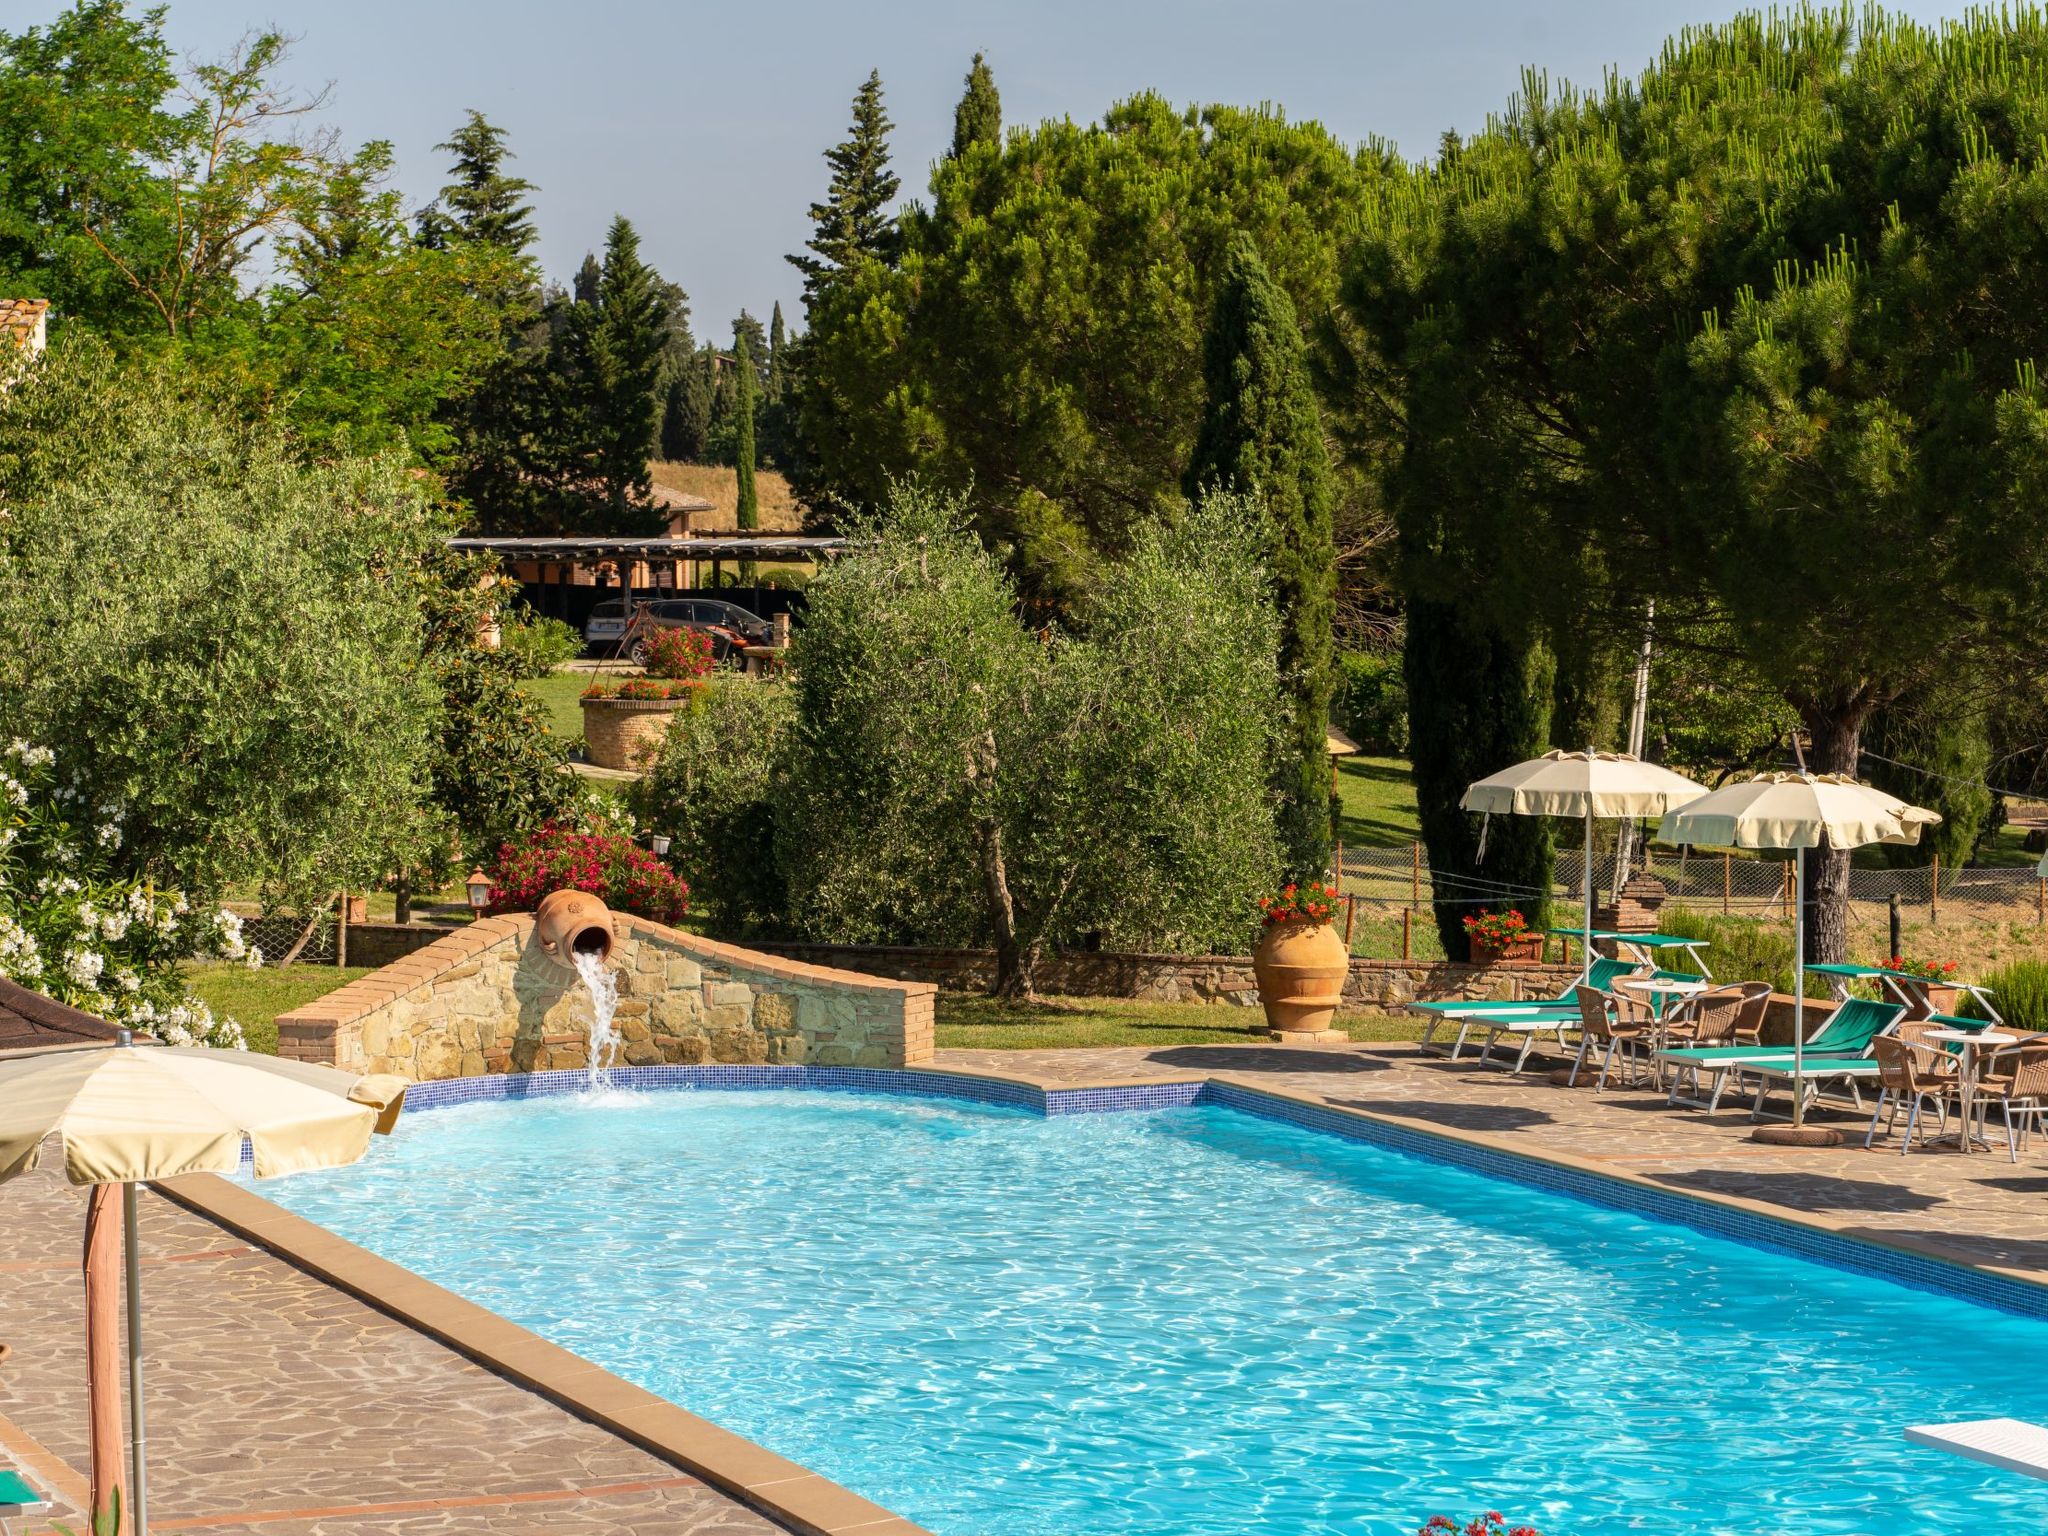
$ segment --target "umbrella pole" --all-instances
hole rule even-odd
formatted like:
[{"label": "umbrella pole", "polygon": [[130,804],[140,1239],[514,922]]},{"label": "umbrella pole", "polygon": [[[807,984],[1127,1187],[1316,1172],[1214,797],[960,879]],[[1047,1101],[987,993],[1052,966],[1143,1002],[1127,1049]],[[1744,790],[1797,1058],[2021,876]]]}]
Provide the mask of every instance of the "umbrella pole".
[{"label": "umbrella pole", "polygon": [[137,1197],[137,1185],[131,1182],[122,1185],[126,1267],[126,1291],[129,1373],[130,1450],[132,1465],[130,1516],[123,1522],[122,1536],[147,1536],[146,1490],[147,1468],[143,1371]]},{"label": "umbrella pole", "polygon": [[1589,984],[1592,964],[1593,889],[1592,870],[1594,819],[1589,796],[1584,823],[1584,839],[1582,857],[1582,965],[1581,984]]},{"label": "umbrella pole", "polygon": [[1805,849],[1795,847],[1795,898],[1794,902],[1795,992],[1794,1020],[1795,1024],[1794,1060],[1795,1078],[1792,1123],[1795,1128],[1802,1125],[1805,1088],[1803,1076],[1804,1008],[1804,929]]},{"label": "umbrella pole", "polygon": [[116,1188],[111,1184],[92,1185],[88,1195],[84,1250],[91,1509],[87,1513],[87,1528],[118,1501],[125,1505],[120,1408],[118,1290],[120,1229],[115,1216]]}]

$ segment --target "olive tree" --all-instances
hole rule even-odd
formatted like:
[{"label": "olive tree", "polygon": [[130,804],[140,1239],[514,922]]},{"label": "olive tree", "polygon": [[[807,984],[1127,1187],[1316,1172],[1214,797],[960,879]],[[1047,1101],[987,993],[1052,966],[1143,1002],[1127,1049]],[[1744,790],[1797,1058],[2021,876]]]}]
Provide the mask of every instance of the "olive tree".
[{"label": "olive tree", "polygon": [[408,822],[423,793],[437,698],[420,668],[421,626],[411,576],[442,531],[415,478],[396,460],[337,457],[307,464],[277,428],[241,425],[209,399],[189,395],[168,365],[123,366],[96,343],[61,344],[0,399],[0,712],[13,734],[63,747],[79,795],[127,806],[126,849],[138,874],[208,892],[246,881],[281,899],[304,903],[381,873],[387,829]]},{"label": "olive tree", "polygon": [[1130,553],[1109,565],[1077,631],[1024,627],[1011,577],[970,529],[960,502],[900,486],[886,512],[860,529],[855,550],[816,580],[793,654],[795,721],[788,734],[786,787],[777,809],[777,847],[792,925],[818,938],[847,942],[991,943],[997,956],[996,991],[1028,995],[1043,947],[1087,931],[1143,945],[1209,949],[1246,936],[1255,893],[1279,868],[1267,768],[1278,704],[1274,626],[1252,522],[1239,502],[1222,497],[1135,536]]}]

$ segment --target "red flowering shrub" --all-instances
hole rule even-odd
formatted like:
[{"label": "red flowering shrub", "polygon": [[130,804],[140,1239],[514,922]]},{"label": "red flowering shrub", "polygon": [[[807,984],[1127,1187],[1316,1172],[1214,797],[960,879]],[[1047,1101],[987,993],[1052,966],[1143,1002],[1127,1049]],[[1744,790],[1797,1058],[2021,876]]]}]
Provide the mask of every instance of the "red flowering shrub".
[{"label": "red flowering shrub", "polygon": [[1443,1515],[1434,1516],[1417,1532],[1417,1536],[1540,1536],[1535,1528],[1528,1526],[1505,1527],[1505,1516],[1497,1511],[1488,1512],[1467,1522],[1460,1522]]},{"label": "red flowering shrub", "polygon": [[713,668],[713,644],[709,635],[701,631],[683,628],[650,628],[641,644],[646,672],[653,677],[676,679],[692,679],[706,676]]},{"label": "red flowering shrub", "polygon": [[552,821],[519,841],[502,844],[492,869],[489,912],[532,911],[543,897],[556,889],[575,889],[597,896],[612,910],[643,916],[662,923],[675,923],[687,910],[688,886],[652,854],[623,836],[583,832]]},{"label": "red flowering shrub", "polygon": [[1525,918],[1517,909],[1504,912],[1489,912],[1463,918],[1463,925],[1471,939],[1495,949],[1502,949],[1534,936]]},{"label": "red flowering shrub", "polygon": [[1258,903],[1264,923],[1269,926],[1290,922],[1324,923],[1331,920],[1341,899],[1337,889],[1318,881],[1289,883],[1277,895],[1260,897]]},{"label": "red flowering shrub", "polygon": [[634,700],[663,700],[688,697],[703,685],[697,680],[673,681],[649,677],[633,677],[617,682],[594,681],[582,691],[580,697],[586,699],[616,698]]},{"label": "red flowering shrub", "polygon": [[1898,955],[1892,955],[1884,963],[1884,968],[1903,975],[1908,975],[1934,983],[1951,983],[1955,978],[1959,967],[1955,961],[1914,960]]}]

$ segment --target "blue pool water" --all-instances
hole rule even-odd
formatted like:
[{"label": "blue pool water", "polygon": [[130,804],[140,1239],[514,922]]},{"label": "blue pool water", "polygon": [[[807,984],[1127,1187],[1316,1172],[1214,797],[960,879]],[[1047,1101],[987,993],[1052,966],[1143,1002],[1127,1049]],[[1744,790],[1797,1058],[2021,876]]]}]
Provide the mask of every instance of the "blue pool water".
[{"label": "blue pool water", "polygon": [[1932,1534],[2043,1527],[2048,1487],[1903,1443],[1906,1424],[1997,1415],[2048,1420],[2048,1326],[1216,1107],[1061,1117],[945,1100],[779,1091],[646,1093],[477,1105],[413,1114],[357,1168],[265,1184],[269,1197],[947,1536],[1407,1536],[1432,1513],[1498,1508],[1555,1536],[1655,1531]]}]

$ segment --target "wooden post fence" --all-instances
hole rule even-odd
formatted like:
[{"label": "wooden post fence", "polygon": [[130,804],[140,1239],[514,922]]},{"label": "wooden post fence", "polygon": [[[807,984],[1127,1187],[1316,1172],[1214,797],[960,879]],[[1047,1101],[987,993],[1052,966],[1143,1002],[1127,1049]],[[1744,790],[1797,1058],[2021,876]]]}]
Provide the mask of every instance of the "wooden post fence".
[{"label": "wooden post fence", "polygon": [[1732,855],[1725,851],[1722,858],[1723,871],[1722,890],[1722,912],[1724,916],[1729,915],[1732,883]]},{"label": "wooden post fence", "polygon": [[1402,957],[1404,961],[1409,960],[1412,954],[1412,924],[1415,908],[1403,908],[1402,921]]},{"label": "wooden post fence", "polygon": [[1420,842],[1416,841],[1412,845],[1411,894],[1411,908],[1419,906],[1420,873],[1422,861],[1422,850]]},{"label": "wooden post fence", "polygon": [[1930,888],[1930,925],[1939,925],[1939,888],[1941,867],[1939,854],[1937,850],[1932,856]]}]

